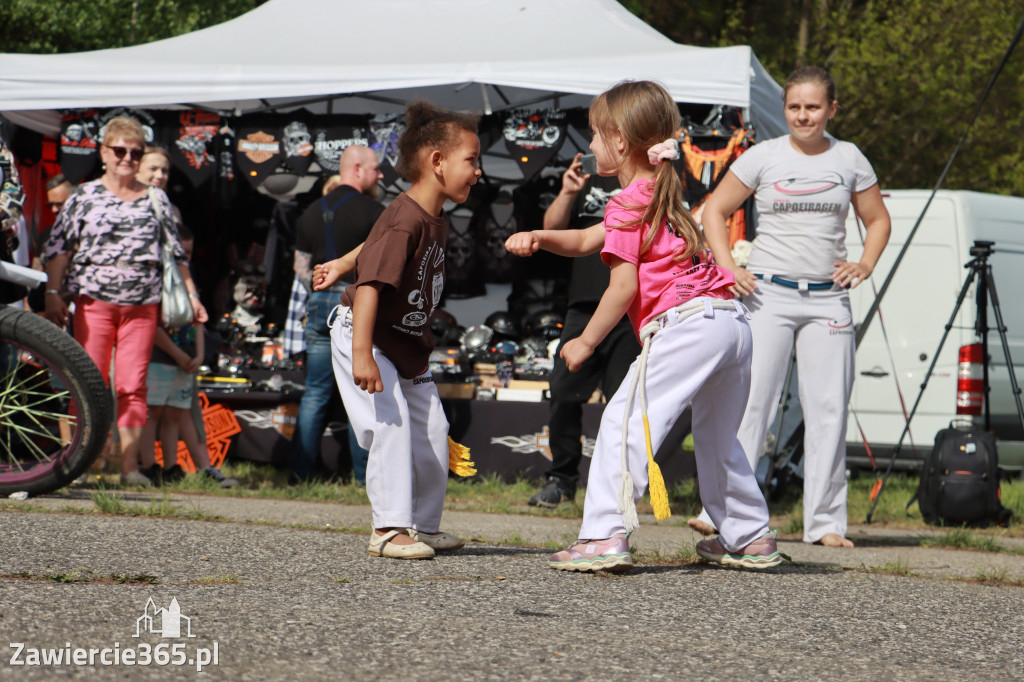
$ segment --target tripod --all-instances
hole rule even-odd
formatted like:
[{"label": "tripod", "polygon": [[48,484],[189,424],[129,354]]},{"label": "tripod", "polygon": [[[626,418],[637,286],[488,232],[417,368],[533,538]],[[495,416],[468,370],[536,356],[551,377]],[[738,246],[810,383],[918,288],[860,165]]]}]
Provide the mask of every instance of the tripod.
[{"label": "tripod", "polygon": [[976,295],[977,312],[975,330],[982,340],[983,362],[984,427],[987,432],[991,428],[988,341],[988,303],[990,298],[1008,370],[1018,416],[1024,429],[1024,409],[1021,398],[1021,390],[1017,382],[1011,358],[1002,314],[992,272],[988,259],[993,252],[993,241],[976,240],[970,250],[973,259],[963,266],[970,271],[960,292],[956,303],[920,388],[919,392],[906,421],[906,425],[891,455],[889,463],[874,501],[867,515],[866,523],[870,524],[872,517],[910,426],[959,310],[972,284],[978,279]]}]

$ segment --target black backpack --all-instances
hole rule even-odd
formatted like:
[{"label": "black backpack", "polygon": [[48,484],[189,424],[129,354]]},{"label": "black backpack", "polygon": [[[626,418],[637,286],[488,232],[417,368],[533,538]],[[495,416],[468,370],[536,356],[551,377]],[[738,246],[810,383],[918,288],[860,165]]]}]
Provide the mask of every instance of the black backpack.
[{"label": "black backpack", "polygon": [[1002,506],[1000,499],[998,459],[995,436],[980,430],[963,431],[947,427],[936,434],[934,448],[926,458],[921,472],[918,490],[911,502],[917,500],[924,520],[932,525],[965,524],[980,526],[995,524],[1005,525],[1011,512]]}]

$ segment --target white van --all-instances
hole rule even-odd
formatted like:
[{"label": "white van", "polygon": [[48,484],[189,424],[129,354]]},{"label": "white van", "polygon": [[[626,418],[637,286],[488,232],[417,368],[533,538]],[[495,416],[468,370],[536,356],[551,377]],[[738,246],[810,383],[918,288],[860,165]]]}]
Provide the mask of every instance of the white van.
[{"label": "white van", "polygon": [[[977,239],[995,242],[989,259],[1018,382],[1024,380],[1024,198],[965,191],[939,190],[902,261],[856,354],[856,370],[847,435],[848,462],[852,468],[869,465],[868,449],[883,470],[906,424],[904,411],[910,412],[970,270],[964,267],[972,258],[971,249]],[[977,316],[976,292],[979,276],[963,301],[926,388],[897,461],[897,468],[916,468],[932,446],[936,432],[957,420],[983,425],[980,338],[974,329]],[[1010,386],[1006,362],[990,300],[988,309],[991,403],[991,426],[998,438],[999,466],[1012,470],[1024,469],[1024,435]],[[882,193],[892,220],[892,236],[873,274],[874,287],[881,287],[929,197],[930,190],[890,190]],[[876,295],[870,281],[850,292],[855,321],[861,324]],[[856,261],[862,251],[861,232],[851,211],[847,227],[848,260]]]}]

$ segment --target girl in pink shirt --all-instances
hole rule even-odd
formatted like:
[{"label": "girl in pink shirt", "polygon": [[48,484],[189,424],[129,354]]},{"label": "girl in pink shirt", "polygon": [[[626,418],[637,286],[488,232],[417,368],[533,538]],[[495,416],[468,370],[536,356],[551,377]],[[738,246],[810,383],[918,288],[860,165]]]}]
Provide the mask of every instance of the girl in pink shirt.
[{"label": "girl in pink shirt", "polygon": [[664,488],[652,456],[684,409],[692,403],[694,441],[702,502],[721,532],[719,537],[697,543],[697,553],[708,562],[752,568],[773,567],[781,562],[773,532],[768,531],[768,509],[736,435],[749,391],[751,338],[744,307],[732,299],[733,275],[716,265],[704,245],[699,226],[683,205],[681,181],[669,161],[679,156],[674,136],[682,124],[676,103],[660,85],[646,81],[620,83],[594,100],[590,108],[591,146],[600,176],[616,176],[624,190],[609,203],[603,223],[584,230],[523,232],[508,238],[506,248],[515,255],[528,256],[541,248],[565,256],[583,256],[600,250],[611,269],[610,283],[584,332],[563,345],[561,354],[571,372],[577,370],[625,312],[644,347],[621,386],[605,407],[590,470],[579,542],[549,557],[552,568],[574,571],[625,571],[633,565],[627,537],[639,526],[634,502],[641,497],[653,473],[652,496],[659,518],[668,514]]}]

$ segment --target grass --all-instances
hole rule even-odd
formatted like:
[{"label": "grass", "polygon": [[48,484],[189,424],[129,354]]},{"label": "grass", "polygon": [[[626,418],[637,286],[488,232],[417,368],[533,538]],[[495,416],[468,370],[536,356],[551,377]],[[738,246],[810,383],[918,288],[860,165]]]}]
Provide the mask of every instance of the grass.
[{"label": "grass", "polygon": [[65,572],[57,572],[45,574],[35,574],[28,572],[22,572],[11,574],[0,574],[0,579],[52,582],[62,584],[86,583],[121,584],[139,585],[144,584],[158,584],[158,577],[146,574],[117,574],[103,575],[97,574],[90,570],[81,568]]},{"label": "grass", "polygon": [[242,582],[241,578],[237,574],[222,573],[218,573],[220,574],[203,576],[196,581],[196,584],[204,585],[225,584],[238,584]]},{"label": "grass", "polygon": [[[224,473],[242,482],[235,489],[222,489],[203,476],[190,476],[161,490],[169,495],[179,493],[294,500],[365,506],[369,503],[364,487],[339,479],[288,485],[288,470],[251,462],[227,462],[223,467]],[[450,479],[444,508],[451,510],[512,514],[524,514],[575,519],[582,518],[584,490],[578,491],[575,501],[550,509],[531,507],[525,503],[538,489],[537,483],[529,480],[503,481],[496,476],[472,479]],[[891,476],[873,514],[872,522],[880,526],[907,529],[932,529],[922,521],[916,505],[907,510],[906,503],[917,490],[917,476],[900,473]],[[177,508],[167,499],[153,501],[147,506],[126,502],[104,485],[112,484],[115,478],[107,476],[87,485],[98,508],[104,513],[160,517],[218,519],[204,516],[199,511]],[[803,530],[802,490],[793,484],[779,496],[770,499],[771,525],[785,535],[800,535]],[[673,517],[664,523],[680,525],[700,511],[700,501],[693,481],[687,480],[672,485],[668,492]],[[851,525],[863,524],[872,504],[870,493],[876,479],[870,473],[851,477],[848,489],[848,514]],[[1012,537],[1024,537],[1024,481],[1016,478],[1002,482],[1002,501],[1014,514],[1010,528],[994,531]],[[637,504],[640,514],[654,513],[646,495]],[[0,510],[27,510],[23,503],[12,504],[0,502]],[[963,540],[952,540],[950,546],[963,546]],[[558,549],[550,543],[545,543],[545,549]],[[981,538],[993,530],[980,530]],[[506,543],[510,544],[518,538],[507,538]],[[347,533],[358,529],[337,529]],[[985,549],[980,546],[964,548]]]},{"label": "grass", "polygon": [[1008,549],[996,541],[993,537],[976,533],[964,528],[954,528],[936,537],[925,538],[921,544],[928,547],[947,548],[952,548],[990,552],[1000,552]]},{"label": "grass", "polygon": [[907,561],[903,559],[898,558],[896,562],[888,562],[881,566],[865,566],[861,568],[866,572],[876,574],[895,575],[905,577],[909,577],[914,575]]},{"label": "grass", "polygon": [[222,521],[223,517],[203,512],[196,508],[183,508],[174,504],[170,498],[170,493],[165,491],[161,498],[154,498],[146,505],[127,502],[120,493],[105,489],[100,489],[90,493],[90,498],[100,513],[123,516],[167,518],[181,518],[195,520]]},{"label": "grass", "polygon": [[532,543],[527,542],[520,534],[513,534],[512,535],[503,537],[498,541],[495,544],[502,546],[528,546]]},{"label": "grass", "polygon": [[983,571],[978,571],[970,581],[986,585],[1024,587],[1024,579],[1016,578],[1009,578],[1007,569],[1000,569],[993,572]]}]

